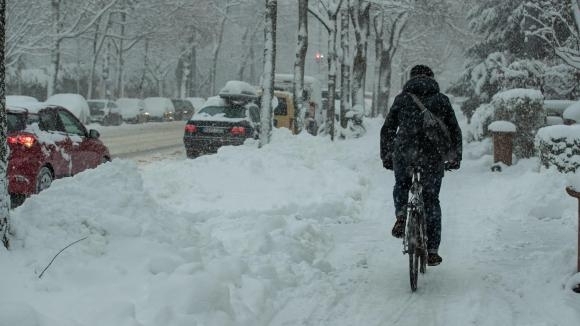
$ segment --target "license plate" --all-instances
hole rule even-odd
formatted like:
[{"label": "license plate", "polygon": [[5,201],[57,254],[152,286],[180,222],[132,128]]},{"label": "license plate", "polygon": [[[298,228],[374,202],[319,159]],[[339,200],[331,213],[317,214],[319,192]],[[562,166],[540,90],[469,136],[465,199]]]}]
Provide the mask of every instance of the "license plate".
[{"label": "license plate", "polygon": [[203,130],[205,133],[223,133],[224,129],[223,128],[213,127],[207,127],[203,128]]}]

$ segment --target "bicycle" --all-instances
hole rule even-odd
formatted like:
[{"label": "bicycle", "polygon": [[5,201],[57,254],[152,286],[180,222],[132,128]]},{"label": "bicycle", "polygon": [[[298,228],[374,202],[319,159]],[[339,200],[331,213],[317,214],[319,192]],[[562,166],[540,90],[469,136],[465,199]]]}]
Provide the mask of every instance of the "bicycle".
[{"label": "bicycle", "polygon": [[426,271],[427,260],[428,256],[427,245],[426,220],[422,194],[421,175],[420,167],[414,166],[409,168],[412,175],[412,184],[410,189],[408,202],[406,210],[407,214],[405,232],[403,239],[403,254],[409,254],[409,260],[410,285],[413,292],[417,290],[418,272],[424,274]]}]

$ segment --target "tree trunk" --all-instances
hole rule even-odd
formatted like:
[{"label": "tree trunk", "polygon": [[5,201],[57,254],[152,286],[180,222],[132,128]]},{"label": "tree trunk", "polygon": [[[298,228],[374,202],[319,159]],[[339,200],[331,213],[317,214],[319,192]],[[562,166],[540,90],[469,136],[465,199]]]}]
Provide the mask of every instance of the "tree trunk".
[{"label": "tree trunk", "polygon": [[57,86],[58,80],[58,76],[60,60],[60,46],[61,40],[59,36],[61,23],[60,22],[60,0],[51,0],[51,13],[52,25],[53,39],[51,43],[50,56],[50,60],[51,64],[50,67],[48,83],[47,88],[47,98],[54,94]]},{"label": "tree trunk", "polygon": [[341,47],[342,51],[341,60],[341,91],[340,122],[342,129],[347,127],[346,111],[350,105],[350,73],[349,56],[350,52],[349,45],[349,31],[350,25],[348,7],[341,10]]},{"label": "tree trunk", "polygon": [[199,88],[197,78],[198,80],[197,60],[196,43],[195,36],[192,36],[192,41],[190,45],[191,46],[190,55],[190,71],[191,71],[190,75],[188,91],[188,96],[191,97],[197,96],[199,92]]},{"label": "tree trunk", "polygon": [[373,86],[372,102],[371,113],[371,117],[376,117],[378,114],[380,106],[379,105],[379,94],[382,87],[381,83],[380,72],[380,64],[379,59],[381,55],[383,47],[383,34],[379,33],[378,29],[375,29],[375,58],[376,58],[374,67]]},{"label": "tree trunk", "polygon": [[356,4],[351,7],[351,18],[354,28],[356,42],[355,49],[355,53],[353,61],[352,98],[353,106],[361,105],[364,110],[365,83],[367,66],[367,48],[370,29],[370,18],[369,14],[370,8],[370,4],[359,0],[355,0]]},{"label": "tree trunk", "polygon": [[272,129],[272,118],[273,112],[272,103],[274,87],[276,51],[277,0],[266,0],[265,31],[264,67],[264,77],[262,82],[263,92],[261,102],[262,106],[261,115],[261,121],[259,142],[259,146],[262,147],[270,142],[270,140]]},{"label": "tree trunk", "polygon": [[217,39],[212,52],[212,63],[210,73],[210,92],[212,95],[216,93],[216,81],[217,67],[218,59],[224,35],[225,24],[227,17],[228,10],[229,6],[227,6],[224,14],[221,18],[218,24],[219,28],[217,33]]},{"label": "tree trunk", "polygon": [[[5,94],[6,96],[4,81],[0,84],[0,238],[5,248],[8,249],[9,247],[8,233],[9,229],[9,212],[10,200],[8,192],[7,168],[8,162],[7,131],[7,118]],[[5,43],[5,21],[6,4],[5,0],[0,0],[0,26],[1,30],[0,37],[0,45],[2,49],[4,49]],[[3,63],[0,68],[0,77],[2,81],[5,80],[5,66]],[[0,51],[1,62],[5,63],[5,56],[4,51]]]},{"label": "tree trunk", "polygon": [[331,140],[334,140],[335,128],[335,107],[336,87],[337,55],[336,50],[337,12],[332,12],[329,17],[330,23],[328,46],[328,99],[326,123],[327,130],[331,136]]},{"label": "tree trunk", "polygon": [[304,119],[306,111],[305,107],[303,104],[304,80],[305,62],[308,45],[308,4],[309,0],[299,0],[298,7],[299,5],[298,16],[299,21],[298,24],[298,38],[296,52],[296,56],[294,64],[293,89],[293,104],[295,108],[294,127],[297,133],[301,132],[304,128]]},{"label": "tree trunk", "polygon": [[117,98],[121,98],[125,97],[124,90],[124,55],[125,49],[123,48],[124,44],[123,38],[125,35],[126,13],[122,11],[121,16],[121,21],[120,34],[121,38],[119,41],[119,48],[117,62],[117,71],[118,69],[116,86],[117,92]]}]

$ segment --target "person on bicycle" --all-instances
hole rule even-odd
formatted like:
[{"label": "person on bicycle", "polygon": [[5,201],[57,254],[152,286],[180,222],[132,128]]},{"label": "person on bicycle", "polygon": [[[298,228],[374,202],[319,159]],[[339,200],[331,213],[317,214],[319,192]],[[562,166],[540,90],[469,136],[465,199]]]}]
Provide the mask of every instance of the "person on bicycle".
[{"label": "person on bicycle", "polygon": [[[439,199],[439,194],[445,170],[459,169],[462,156],[462,134],[449,98],[440,92],[439,86],[431,69],[423,64],[412,67],[410,74],[410,80],[405,84],[401,93],[397,95],[391,107],[381,130],[380,141],[380,154],[384,168],[394,171],[395,181],[393,193],[396,221],[392,230],[392,235],[397,238],[402,238],[405,232],[406,216],[406,206],[412,178],[408,170],[409,165],[419,166],[421,170],[421,180],[427,225],[428,249],[428,265],[433,266],[441,264],[442,259],[438,252],[441,239],[441,211]],[[438,147],[431,139],[427,138],[423,128],[421,110],[410,94],[414,94],[421,103],[444,123],[450,133],[452,154],[451,159],[445,160],[438,151]]]}]

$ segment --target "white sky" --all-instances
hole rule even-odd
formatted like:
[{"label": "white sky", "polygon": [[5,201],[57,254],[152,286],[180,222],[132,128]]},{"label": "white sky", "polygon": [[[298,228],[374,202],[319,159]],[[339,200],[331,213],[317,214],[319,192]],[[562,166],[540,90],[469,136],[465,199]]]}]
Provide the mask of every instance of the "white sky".
[{"label": "white sky", "polygon": [[[419,280],[418,292],[410,294],[406,257],[401,252],[401,241],[390,236],[394,212],[392,199],[393,173],[383,169],[379,157],[379,131],[382,120],[372,120],[363,138],[331,143],[329,139],[307,135],[292,136],[287,132],[275,130],[271,144],[261,149],[251,140],[244,146],[222,148],[218,154],[187,160],[184,155],[144,164],[119,159],[74,177],[55,181],[51,187],[11,212],[15,235],[13,251],[0,250],[0,326],[116,326],[333,325],[543,325],[576,326],[580,324],[580,295],[572,292],[570,287],[580,282],[580,274],[576,273],[577,201],[565,194],[564,187],[579,178],[539,169],[537,160],[524,160],[500,173],[491,173],[490,142],[466,144],[461,170],[445,175],[441,196],[443,215],[442,265],[430,268]],[[60,249],[84,236],[89,238],[65,250],[39,280],[38,276]]]}]

